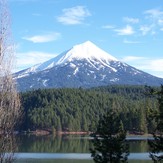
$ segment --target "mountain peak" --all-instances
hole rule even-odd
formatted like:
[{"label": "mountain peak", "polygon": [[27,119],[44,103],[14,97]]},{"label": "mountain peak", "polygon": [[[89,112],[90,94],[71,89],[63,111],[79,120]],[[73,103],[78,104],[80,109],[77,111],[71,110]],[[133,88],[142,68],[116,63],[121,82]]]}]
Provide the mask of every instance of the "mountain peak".
[{"label": "mountain peak", "polygon": [[[87,46],[94,45],[91,41],[88,40],[83,43],[82,44]],[[80,43],[79,45],[81,45]]]},{"label": "mountain peak", "polygon": [[93,59],[109,61],[117,61],[117,59],[106,52],[98,47],[90,41],[88,41],[84,42],[84,43],[73,46],[70,50],[65,53],[65,54],[64,56],[62,52],[62,57],[59,59],[57,64],[65,63],[67,61],[72,61],[74,59]]},{"label": "mountain peak", "polygon": [[81,46],[85,48],[92,48],[97,47],[94,43],[88,40],[80,44],[78,44],[72,47]]},{"label": "mountain peak", "polygon": [[19,90],[27,90],[41,88],[47,88],[68,87],[81,87],[86,88],[114,84],[140,85],[159,85],[163,83],[163,79],[160,79],[137,69],[124,63],[119,61],[115,58],[109,54],[98,47],[90,41],[85,42],[74,46],[70,49],[51,59],[41,64],[34,66],[30,68],[14,74],[14,78],[17,79],[18,86]]},{"label": "mountain peak", "polygon": [[117,62],[117,59],[106,52],[98,47],[93,43],[91,41],[87,41],[81,44],[79,44],[73,47],[72,50],[74,50],[74,53],[82,58],[95,58],[99,59],[112,60],[116,60]]},{"label": "mountain peak", "polygon": [[[118,61],[117,59],[108,53],[98,47],[93,43],[91,41],[87,41],[81,44],[78,44],[74,46],[70,49],[64,52],[49,60],[43,63],[38,64],[32,67],[22,71],[23,76],[28,74],[32,72],[33,73],[34,73],[51,68],[57,65],[61,65],[75,60],[86,60],[89,62],[100,63],[106,66],[108,66],[110,61]],[[22,77],[22,75],[19,76]]]}]

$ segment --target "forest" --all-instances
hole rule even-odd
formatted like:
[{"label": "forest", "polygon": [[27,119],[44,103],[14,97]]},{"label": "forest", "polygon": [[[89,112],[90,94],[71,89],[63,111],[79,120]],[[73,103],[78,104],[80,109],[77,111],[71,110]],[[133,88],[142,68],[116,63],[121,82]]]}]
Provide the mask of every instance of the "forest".
[{"label": "forest", "polygon": [[46,129],[58,131],[91,132],[95,131],[99,120],[103,115],[107,112],[112,109],[116,111],[122,121],[125,130],[129,133],[139,134],[152,133],[155,126],[155,122],[152,118],[153,114],[157,113],[158,109],[158,103],[156,99],[148,94],[148,89],[149,90],[147,86],[140,86],[118,85],[109,85],[111,86],[100,87],[88,89],[78,88],[69,88],[47,89],[41,89],[25,92],[20,95],[22,106],[23,113],[22,124],[19,129],[26,131],[33,131],[39,129],[46,130]]}]

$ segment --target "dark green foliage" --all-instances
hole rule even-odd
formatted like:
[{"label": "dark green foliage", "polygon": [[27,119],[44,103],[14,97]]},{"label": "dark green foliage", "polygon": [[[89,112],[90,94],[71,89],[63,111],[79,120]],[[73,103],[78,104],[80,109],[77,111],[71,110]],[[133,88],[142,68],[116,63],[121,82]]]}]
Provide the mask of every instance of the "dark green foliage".
[{"label": "dark green foliage", "polygon": [[127,158],[129,154],[129,147],[125,140],[126,136],[126,132],[124,130],[123,125],[119,118],[119,117],[115,111],[111,110],[109,112],[100,119],[97,127],[97,131],[94,134],[93,140],[92,140],[94,148],[90,149],[91,153],[91,155],[96,163],[114,163],[127,162]]},{"label": "dark green foliage", "polygon": [[158,107],[158,112],[153,112],[153,118],[156,122],[156,127],[154,132],[153,135],[154,140],[153,141],[149,141],[150,149],[150,156],[155,163],[163,162],[163,154],[160,153],[163,152],[163,85],[161,85],[161,89],[158,91],[153,91],[155,90],[151,89],[151,94],[157,96],[158,104],[159,104]]},{"label": "dark green foliage", "polygon": [[111,109],[115,110],[120,117],[124,126],[124,129],[129,132],[136,133],[144,133],[151,130],[155,127],[155,122],[148,118],[151,111],[155,111],[157,107],[157,100],[153,98],[152,100],[144,94],[145,90],[144,86],[109,86],[105,87],[90,89],[73,89],[69,88],[55,89],[41,89],[20,94],[21,96],[22,106],[24,110],[24,122],[21,129],[23,130],[48,129],[52,129],[52,126],[57,131],[93,131],[97,128],[97,124],[98,120],[102,117],[102,115]]}]

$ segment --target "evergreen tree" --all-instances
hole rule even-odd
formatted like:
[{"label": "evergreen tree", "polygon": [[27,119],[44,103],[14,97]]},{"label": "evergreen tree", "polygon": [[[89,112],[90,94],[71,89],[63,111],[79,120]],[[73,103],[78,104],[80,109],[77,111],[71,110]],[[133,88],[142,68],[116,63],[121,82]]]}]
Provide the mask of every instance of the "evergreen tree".
[{"label": "evergreen tree", "polygon": [[154,115],[154,116],[156,123],[156,128],[153,134],[154,141],[153,139],[153,141],[149,141],[150,151],[150,156],[155,163],[163,162],[163,154],[160,152],[163,152],[163,85],[161,85],[161,90],[156,92],[152,90],[151,93],[157,95],[158,105],[158,113]]},{"label": "evergreen tree", "polygon": [[126,137],[126,133],[123,128],[123,124],[120,120],[117,114],[112,110],[110,112],[106,112],[108,113],[102,117],[99,121],[97,129],[94,135],[93,136],[93,148],[90,149],[91,155],[91,157],[93,157],[94,162],[99,163],[114,163],[127,162],[128,157],[129,153],[129,147],[125,139]]},{"label": "evergreen tree", "polygon": [[[107,107],[111,108],[116,111],[125,126],[125,130],[129,132],[136,133],[145,133],[145,131],[153,131],[153,128],[155,128],[155,122],[150,116],[153,112],[157,112],[158,108],[158,103],[156,98],[150,98],[145,96],[143,87],[137,86],[120,86],[109,86],[100,88],[96,88],[97,90],[82,89],[69,88],[47,89],[25,92],[21,93],[21,98],[22,108],[24,112],[23,122],[21,128],[23,130],[30,130],[50,128],[54,126],[56,130],[75,131],[88,131],[92,132],[96,131],[98,121],[103,114],[107,112]],[[61,120],[58,123],[57,117]],[[57,126],[59,123],[59,127]]]}]

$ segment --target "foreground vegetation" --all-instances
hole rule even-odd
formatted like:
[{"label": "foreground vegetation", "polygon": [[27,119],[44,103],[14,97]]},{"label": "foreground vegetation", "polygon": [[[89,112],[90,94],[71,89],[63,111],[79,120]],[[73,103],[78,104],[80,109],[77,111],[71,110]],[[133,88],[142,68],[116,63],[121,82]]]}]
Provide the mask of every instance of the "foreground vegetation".
[{"label": "foreground vegetation", "polygon": [[106,87],[100,87],[92,89],[86,90],[81,88],[77,89],[70,88],[37,90],[24,93],[21,94],[22,107],[24,111],[23,123],[21,127],[22,131],[23,130],[50,129],[54,131],[95,131],[97,127],[97,123],[103,115],[111,109],[115,110],[120,117],[122,121],[125,130],[131,133],[137,133],[142,134],[147,133],[151,133],[156,126],[155,121],[150,118],[153,112],[157,112],[158,108],[158,103],[157,99],[146,94],[148,90],[145,86],[108,86]]},{"label": "foreground vegetation", "polygon": [[95,163],[122,163],[120,162],[127,163],[128,161],[129,149],[129,145],[127,144],[126,137],[126,133],[124,129],[123,125],[119,117],[114,110],[111,110],[105,114],[99,121],[96,131],[92,134],[93,136],[93,141],[92,139],[93,147],[94,148],[90,148],[91,155],[92,156]]},{"label": "foreground vegetation", "polygon": [[162,84],[159,91],[158,91],[151,89],[151,91],[150,91],[152,95],[154,95],[157,99],[159,105],[158,106],[158,111],[156,112],[152,115],[154,120],[155,120],[156,124],[156,126],[153,132],[153,140],[149,140],[148,142],[150,149],[150,157],[152,158],[153,162],[158,163],[162,163],[163,161],[163,152],[162,154],[163,150],[163,86]]},{"label": "foreground vegetation", "polygon": [[14,161],[14,155],[16,144],[15,140],[13,136],[14,130],[17,125],[20,121],[21,115],[20,104],[19,95],[16,89],[16,85],[14,80],[12,76],[13,70],[14,64],[15,66],[14,59],[14,45],[12,41],[11,31],[10,16],[7,3],[7,0],[0,0],[0,163],[10,163]]}]

